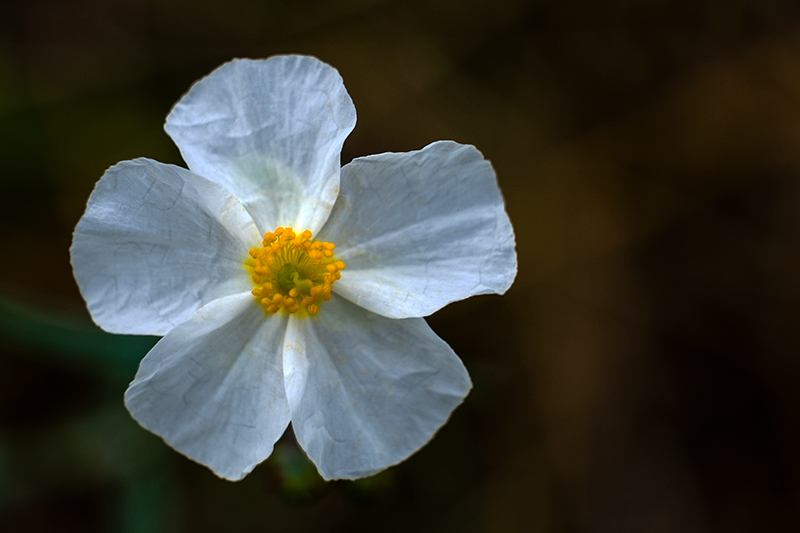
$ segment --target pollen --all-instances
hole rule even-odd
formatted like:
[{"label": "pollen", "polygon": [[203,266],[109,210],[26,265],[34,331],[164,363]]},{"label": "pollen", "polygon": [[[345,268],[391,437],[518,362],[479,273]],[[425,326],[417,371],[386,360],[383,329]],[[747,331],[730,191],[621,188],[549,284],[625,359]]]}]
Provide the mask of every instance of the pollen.
[{"label": "pollen", "polygon": [[266,314],[274,314],[280,312],[301,317],[313,316],[319,313],[323,302],[331,299],[333,284],[341,278],[341,271],[345,269],[345,263],[335,258],[333,243],[312,240],[312,232],[308,230],[297,233],[290,227],[279,227],[273,231],[266,233],[260,247],[251,248],[245,266],[255,287],[252,292],[257,303],[263,307]]}]

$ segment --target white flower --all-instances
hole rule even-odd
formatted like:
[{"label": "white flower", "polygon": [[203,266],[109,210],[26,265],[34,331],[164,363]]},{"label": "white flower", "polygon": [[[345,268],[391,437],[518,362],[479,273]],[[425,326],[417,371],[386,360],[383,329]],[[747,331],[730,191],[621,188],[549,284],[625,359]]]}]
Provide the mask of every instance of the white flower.
[{"label": "white flower", "polygon": [[517,272],[513,233],[492,168],[475,148],[443,140],[411,153],[387,153],[356,159],[340,169],[340,148],[355,124],[356,111],[337,71],[312,57],[281,56],[263,60],[234,60],[197,82],[170,112],[165,127],[191,170],[140,158],[112,166],[98,182],[75,232],[71,253],[75,276],[95,322],[113,333],[164,335],[145,357],[124,398],[133,418],[184,454],[226,479],[239,480],[267,457],[291,420],[298,442],[326,479],[366,477],[407,458],[430,439],[472,387],[466,370],[452,350],[421,319],[449,303],[477,294],[506,292]]}]

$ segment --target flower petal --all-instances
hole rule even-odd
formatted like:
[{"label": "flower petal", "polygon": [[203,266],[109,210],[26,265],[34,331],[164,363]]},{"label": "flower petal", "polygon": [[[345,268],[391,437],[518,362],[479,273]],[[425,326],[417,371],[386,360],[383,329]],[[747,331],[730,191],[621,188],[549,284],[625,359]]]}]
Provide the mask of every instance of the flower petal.
[{"label": "flower petal", "polygon": [[173,109],[167,119],[165,129],[178,146],[190,169],[224,186],[239,198],[254,218],[262,234],[279,226],[289,226],[317,231],[328,217],[339,188],[340,154],[343,142],[355,125],[355,108],[336,70],[314,58],[303,56],[277,56],[266,60],[235,60],[223,65],[195,84]]},{"label": "flower petal", "polygon": [[271,454],[274,444],[289,424],[289,410],[283,386],[281,354],[287,318],[279,314],[267,318],[248,292],[216,300],[196,312],[190,320],[176,327],[155,345],[142,361],[137,375],[125,394],[126,405],[131,414],[141,425],[159,435],[174,448],[194,460],[206,465],[222,478],[239,480]]},{"label": "flower petal", "polygon": [[428,441],[470,390],[471,383],[466,370],[457,356],[428,326],[424,319],[392,320],[364,310],[342,298],[334,297],[314,319],[290,319],[284,349],[284,370],[287,395],[292,412],[292,425],[299,443],[325,479],[352,479],[370,475],[405,459]]},{"label": "flower petal", "polygon": [[199,307],[219,297],[252,289],[252,284],[243,265],[250,247],[262,240],[253,222],[240,203],[223,188],[182,168],[145,159],[120,162],[109,169],[97,184],[89,200],[86,212],[77,225],[71,250],[74,273],[94,320],[105,330],[117,333],[162,335],[191,316]]},{"label": "flower petal", "polygon": [[329,219],[320,233],[319,239],[336,243],[336,256],[347,264],[347,269],[333,290],[359,305],[387,317],[398,318],[427,316],[447,304],[476,294],[503,293],[509,288],[516,274],[517,266],[513,232],[492,167],[474,147],[441,140],[415,152],[382,154],[356,159],[342,169],[342,189]]}]

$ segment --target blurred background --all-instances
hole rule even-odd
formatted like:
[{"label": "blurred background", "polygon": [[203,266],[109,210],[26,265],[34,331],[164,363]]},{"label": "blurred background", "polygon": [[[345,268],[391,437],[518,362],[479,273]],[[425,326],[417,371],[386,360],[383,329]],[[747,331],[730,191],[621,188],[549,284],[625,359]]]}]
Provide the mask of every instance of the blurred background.
[{"label": "blurred background", "polygon": [[[337,2],[246,0],[16,0],[0,10],[0,531],[202,532],[207,531],[699,532],[800,531],[800,4],[791,0],[346,0]],[[378,152],[415,150],[441,138],[475,145],[494,163],[516,234],[520,266],[516,283],[504,297],[481,296],[451,305],[429,318],[430,325],[458,352],[474,379],[474,390],[432,442],[401,465],[359,482],[323,482],[287,433],[271,458],[240,483],[228,483],[178,454],[136,424],[123,408],[122,395],[140,360],[156,339],[107,335],[92,325],[72,276],[67,248],[89,194],[105,169],[121,160],[144,156],[167,163],[184,164],[162,127],[168,111],[193,82],[232,57],[266,57],[280,52],[315,55],[339,69],[358,111],[358,124],[344,146],[343,161]]]}]

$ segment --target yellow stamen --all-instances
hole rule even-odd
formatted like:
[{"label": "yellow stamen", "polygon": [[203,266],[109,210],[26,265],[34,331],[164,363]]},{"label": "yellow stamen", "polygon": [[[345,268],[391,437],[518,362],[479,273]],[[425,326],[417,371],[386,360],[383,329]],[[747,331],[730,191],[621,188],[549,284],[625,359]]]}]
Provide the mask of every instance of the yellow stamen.
[{"label": "yellow stamen", "polygon": [[265,234],[260,247],[251,248],[245,261],[245,266],[250,275],[255,287],[251,292],[268,315],[280,312],[301,317],[314,316],[320,312],[323,301],[329,301],[332,296],[332,285],[342,277],[341,271],[345,269],[345,263],[334,258],[335,244],[321,241],[312,241],[312,231],[306,230],[297,233],[290,227],[279,227]]}]

